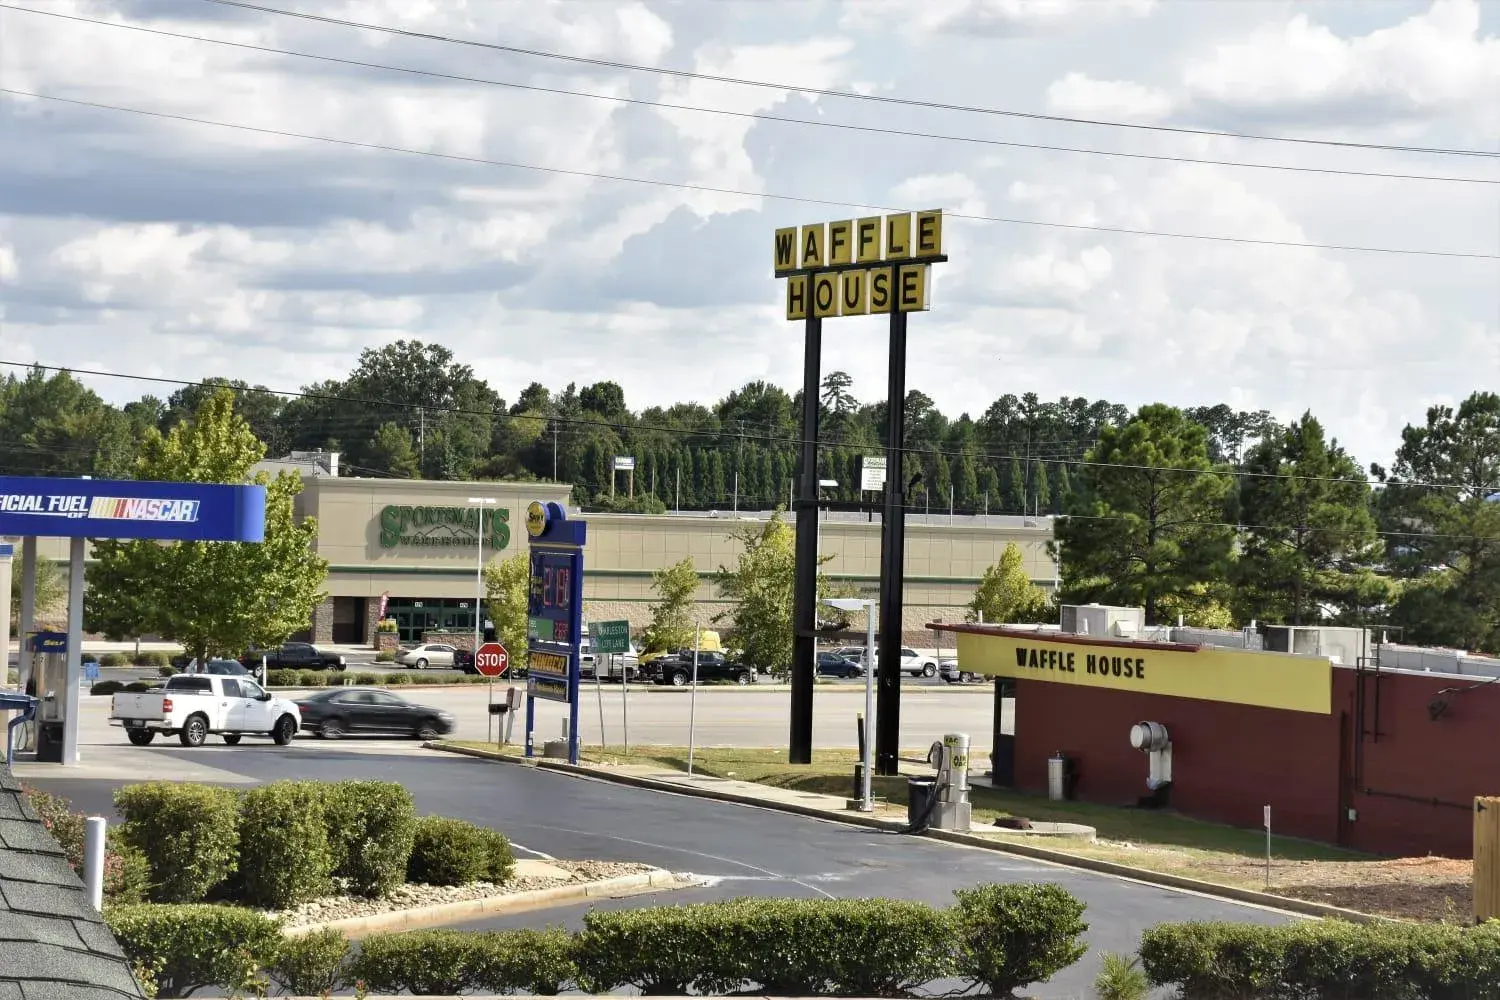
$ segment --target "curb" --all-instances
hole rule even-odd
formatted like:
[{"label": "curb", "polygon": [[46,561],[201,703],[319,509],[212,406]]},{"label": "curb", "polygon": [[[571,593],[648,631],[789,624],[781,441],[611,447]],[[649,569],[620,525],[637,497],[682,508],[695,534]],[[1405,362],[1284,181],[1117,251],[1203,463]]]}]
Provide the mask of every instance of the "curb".
[{"label": "curb", "polygon": [[[1070,868],[1306,916],[1358,923],[1402,923],[1406,921],[1319,903],[1118,864],[1025,844],[997,842],[977,835],[929,829],[920,835],[935,840],[1038,860]],[[517,758],[471,748],[424,743],[426,749],[561,772],[636,787],[758,807],[832,822],[894,832],[904,829],[904,823],[851,813],[846,816],[809,806],[772,801],[749,795],[715,789],[697,788],[634,775],[603,772],[591,767],[542,758]]]},{"label": "curb", "polygon": [[676,875],[661,869],[576,885],[567,885],[475,899],[314,923],[284,927],[283,934],[288,937],[298,937],[321,930],[337,929],[353,940],[375,933],[407,931],[425,927],[445,925],[483,916],[509,914],[601,897],[610,897],[634,890],[671,889],[686,885]]}]

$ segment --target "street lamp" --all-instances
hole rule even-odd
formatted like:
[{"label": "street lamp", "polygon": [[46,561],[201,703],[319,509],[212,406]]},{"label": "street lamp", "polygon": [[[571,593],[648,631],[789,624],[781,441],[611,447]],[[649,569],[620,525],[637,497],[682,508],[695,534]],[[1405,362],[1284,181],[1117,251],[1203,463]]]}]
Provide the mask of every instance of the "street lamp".
[{"label": "street lamp", "polygon": [[477,670],[477,656],[481,643],[481,606],[484,590],[484,513],[486,506],[494,506],[499,502],[494,498],[481,498],[469,497],[467,503],[478,508],[477,554],[476,575],[476,597],[474,609],[474,641],[473,652],[475,656]]},{"label": "street lamp", "polygon": [[865,661],[865,730],[862,749],[862,785],[859,812],[873,812],[872,783],[872,757],[874,713],[875,631],[876,601],[868,599],[844,598],[823,599],[823,604],[845,612],[865,611],[867,617]]}]

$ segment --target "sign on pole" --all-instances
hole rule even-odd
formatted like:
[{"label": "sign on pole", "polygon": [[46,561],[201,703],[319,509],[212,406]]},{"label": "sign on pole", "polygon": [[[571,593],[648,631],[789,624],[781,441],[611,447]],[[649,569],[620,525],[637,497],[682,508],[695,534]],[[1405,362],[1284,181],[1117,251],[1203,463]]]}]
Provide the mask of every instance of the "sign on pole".
[{"label": "sign on pole", "polygon": [[528,594],[528,656],[526,740],[526,757],[534,756],[535,703],[539,698],[569,704],[569,762],[578,763],[579,733],[580,630],[582,616],[583,548],[586,538],[586,522],[568,520],[565,509],[558,503],[533,501],[527,509],[526,525],[530,543],[530,574]]},{"label": "sign on pole", "polygon": [[490,642],[480,646],[475,656],[475,667],[478,673],[490,678],[502,676],[508,668],[508,652],[499,642]]},{"label": "sign on pole", "polygon": [[635,458],[631,456],[615,456],[613,462],[615,471],[633,471],[635,468]]},{"label": "sign on pole", "polygon": [[887,467],[886,458],[882,456],[859,456],[860,491],[865,492],[878,492],[884,490]]},{"label": "sign on pole", "polygon": [[630,637],[630,629],[629,622],[625,620],[590,623],[590,631],[594,652],[606,654],[625,653],[629,651]]}]

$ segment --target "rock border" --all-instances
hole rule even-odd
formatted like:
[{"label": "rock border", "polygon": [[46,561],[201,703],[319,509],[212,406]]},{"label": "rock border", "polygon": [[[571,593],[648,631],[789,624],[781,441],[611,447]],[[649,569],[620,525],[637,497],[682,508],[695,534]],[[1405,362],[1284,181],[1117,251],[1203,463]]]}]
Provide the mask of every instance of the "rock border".
[{"label": "rock border", "polygon": [[566,885],[393,911],[315,923],[283,926],[283,936],[296,937],[327,929],[339,930],[352,940],[375,933],[396,932],[455,923],[486,915],[501,915],[543,908],[600,897],[611,897],[655,890],[667,891],[687,887],[693,883],[663,869],[653,870],[575,885]]}]

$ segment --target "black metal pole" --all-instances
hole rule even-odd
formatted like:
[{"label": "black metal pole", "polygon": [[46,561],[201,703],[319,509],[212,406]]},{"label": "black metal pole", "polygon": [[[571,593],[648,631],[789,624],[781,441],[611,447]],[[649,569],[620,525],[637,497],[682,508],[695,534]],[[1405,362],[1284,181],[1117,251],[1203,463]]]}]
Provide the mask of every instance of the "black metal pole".
[{"label": "black metal pole", "polygon": [[813,726],[813,695],[815,676],[817,595],[818,471],[817,467],[821,378],[821,319],[813,316],[810,303],[805,323],[805,339],[800,486],[796,514],[794,607],[789,750],[789,763],[811,764]]},{"label": "black metal pole", "polygon": [[890,315],[886,456],[887,472],[882,530],[876,717],[875,728],[875,774],[888,776],[899,774],[901,672],[903,635],[904,519],[905,478],[902,459],[905,431],[904,409],[907,343],[907,313],[894,310]]}]

